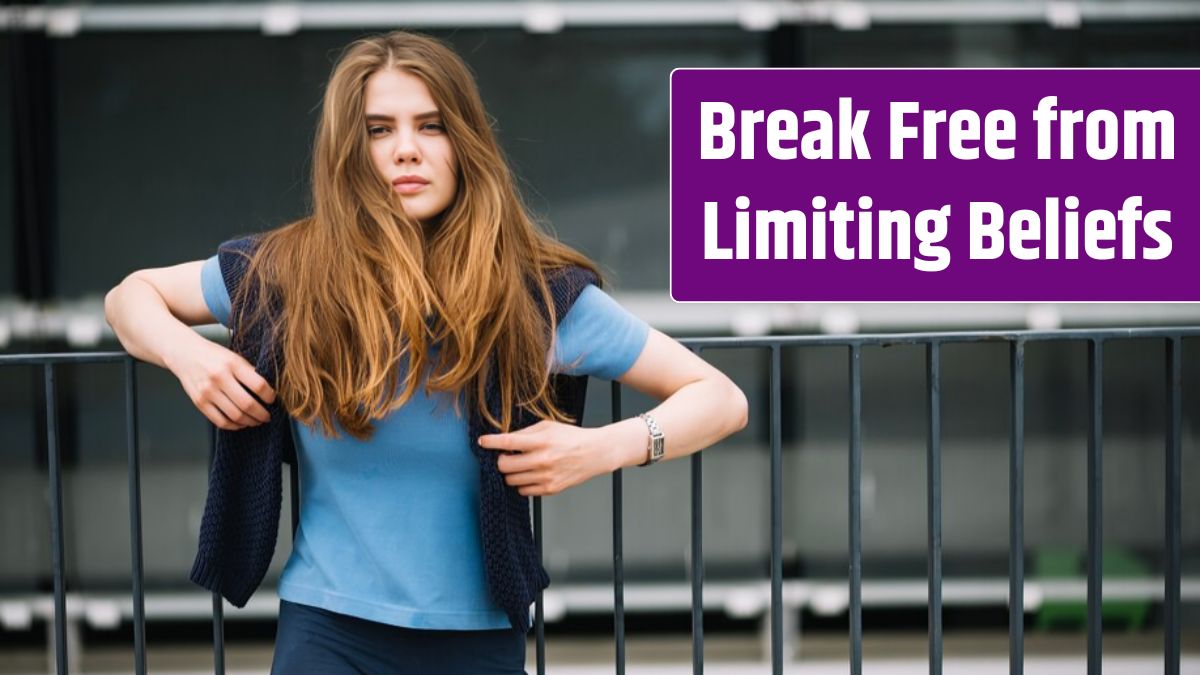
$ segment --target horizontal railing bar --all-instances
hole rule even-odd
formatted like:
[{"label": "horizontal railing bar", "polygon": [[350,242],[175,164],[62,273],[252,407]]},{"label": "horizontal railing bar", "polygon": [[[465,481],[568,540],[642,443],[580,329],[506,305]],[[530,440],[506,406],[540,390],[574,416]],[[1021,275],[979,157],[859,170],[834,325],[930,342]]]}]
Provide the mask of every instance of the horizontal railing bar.
[{"label": "horizontal railing bar", "polygon": [[[766,579],[746,581],[707,581],[704,585],[703,609],[738,616],[765,616],[770,606],[771,582]],[[809,610],[821,616],[834,616],[845,612],[848,602],[846,578],[784,579],[784,607]],[[601,613],[610,614],[614,609],[612,583],[593,582],[553,586],[544,593],[557,610],[547,622],[560,621],[566,616]],[[693,607],[692,584],[682,580],[675,582],[625,582],[625,613],[689,610]],[[1004,607],[1008,605],[1010,582],[1007,576],[943,579],[943,606],[979,606]],[[200,591],[154,591],[146,594],[145,617],[158,622],[208,618],[212,614],[211,593]],[[925,576],[906,579],[863,581],[862,600],[863,607],[923,608],[928,606],[928,585]],[[67,594],[67,616],[90,623],[91,616],[119,616],[124,620],[133,620],[129,592],[72,592]],[[1050,581],[1032,581],[1027,578],[1023,590],[1026,614],[1036,613],[1046,602],[1086,602],[1087,582],[1085,577]],[[1134,579],[1105,579],[1104,601],[1163,601],[1165,578],[1160,575]],[[54,615],[54,595],[48,592],[39,594],[0,594],[0,607],[15,618],[23,611],[31,618],[50,621]],[[234,608],[224,616],[227,621],[274,619],[278,609],[278,597],[273,588],[263,588],[242,608]],[[1200,603],[1200,575],[1183,575],[1179,584],[1180,598],[1183,603]]]},{"label": "horizontal railing bar", "polygon": [[120,363],[131,356],[125,351],[110,351],[108,352],[47,353],[0,354],[0,366],[21,365],[41,365],[67,363]]},{"label": "horizontal railing bar", "polygon": [[[1183,338],[1200,336],[1200,326],[1182,327],[1073,329],[1068,330],[968,331],[946,332],[890,333],[854,335],[799,335],[747,337],[684,337],[677,340],[685,346],[708,349],[783,346],[865,346],[872,345],[885,346],[909,344],[972,342],[1010,342],[1020,340],[1027,342],[1094,339]],[[44,365],[48,363],[94,363],[119,362],[130,356],[124,351],[98,352],[17,354],[0,354],[0,366],[13,365]]]}]

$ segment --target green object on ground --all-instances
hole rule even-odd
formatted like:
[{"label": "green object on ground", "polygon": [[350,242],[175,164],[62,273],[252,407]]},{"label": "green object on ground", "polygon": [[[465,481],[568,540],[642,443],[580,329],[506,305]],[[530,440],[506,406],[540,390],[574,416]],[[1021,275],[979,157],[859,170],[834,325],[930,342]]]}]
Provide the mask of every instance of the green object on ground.
[{"label": "green object on ground", "polygon": [[[1074,580],[1086,580],[1086,557],[1083,551],[1071,548],[1043,547],[1034,552],[1032,580],[1039,581]],[[1059,600],[1046,600],[1037,612],[1036,629],[1044,631],[1054,626],[1065,626],[1080,630],[1085,629],[1087,624],[1087,601]],[[1133,554],[1121,548],[1113,547],[1103,549],[1101,565],[1103,580],[1108,581],[1120,579],[1144,579],[1150,576],[1147,566]],[[1138,631],[1144,626],[1151,607],[1151,600],[1103,600],[1101,607],[1101,620],[1123,623],[1130,632]]]}]

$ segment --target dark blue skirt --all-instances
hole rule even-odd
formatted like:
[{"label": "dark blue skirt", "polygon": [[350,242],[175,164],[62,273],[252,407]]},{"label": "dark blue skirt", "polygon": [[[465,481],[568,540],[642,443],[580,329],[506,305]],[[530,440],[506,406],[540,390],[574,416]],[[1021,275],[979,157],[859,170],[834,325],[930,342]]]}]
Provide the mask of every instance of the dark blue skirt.
[{"label": "dark blue skirt", "polygon": [[526,650],[525,637],[510,629],[494,630],[431,630],[406,628],[371,621],[281,599],[273,663],[271,675],[430,675],[526,675],[524,669]]}]

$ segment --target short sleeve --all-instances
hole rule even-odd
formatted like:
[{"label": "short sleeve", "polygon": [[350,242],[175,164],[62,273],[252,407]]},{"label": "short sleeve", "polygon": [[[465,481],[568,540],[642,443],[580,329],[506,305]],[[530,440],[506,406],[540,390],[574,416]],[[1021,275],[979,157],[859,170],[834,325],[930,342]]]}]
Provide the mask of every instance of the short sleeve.
[{"label": "short sleeve", "polygon": [[209,310],[219,322],[227,327],[231,311],[230,297],[221,272],[217,255],[214,255],[203,263],[201,274],[201,285],[204,298]]},{"label": "short sleeve", "polygon": [[578,297],[558,327],[552,371],[574,375],[589,375],[611,380],[619,378],[633,365],[645,345],[649,332],[649,325],[623,308],[611,296],[590,283]]}]

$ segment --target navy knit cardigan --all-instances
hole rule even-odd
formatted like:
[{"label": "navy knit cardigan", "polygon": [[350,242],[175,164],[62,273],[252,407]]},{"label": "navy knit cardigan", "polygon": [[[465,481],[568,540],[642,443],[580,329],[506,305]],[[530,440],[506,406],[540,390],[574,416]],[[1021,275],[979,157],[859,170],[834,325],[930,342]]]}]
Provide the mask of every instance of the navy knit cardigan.
[{"label": "navy knit cardigan", "polygon": [[[278,401],[265,405],[271,421],[236,431],[219,430],[199,537],[198,550],[190,575],[191,581],[220,594],[237,607],[243,607],[264,578],[274,552],[282,502],[281,463],[296,461],[290,418]],[[480,449],[478,436],[499,431],[479,416],[471,394],[467,394],[469,437],[480,466],[480,494],[479,511],[487,586],[492,599],[505,611],[514,630],[524,635],[529,629],[529,606],[550,582],[533,543],[528,499],[506,484],[497,467],[497,451]],[[282,359],[260,321],[239,331],[239,319],[249,313],[257,299],[249,292],[245,301],[231,310],[232,349],[250,362],[274,389]],[[592,271],[570,266],[547,275],[557,319],[563,318],[587,284],[598,282]],[[218,256],[222,277],[231,294],[241,283],[258,237],[246,237],[221,244]],[[552,375],[557,405],[579,423],[583,412],[587,378],[583,376]],[[493,416],[501,418],[495,366],[486,388],[487,403]],[[536,423],[537,419],[522,408],[513,409],[514,430]],[[271,301],[271,309],[278,310],[278,302]]]}]

